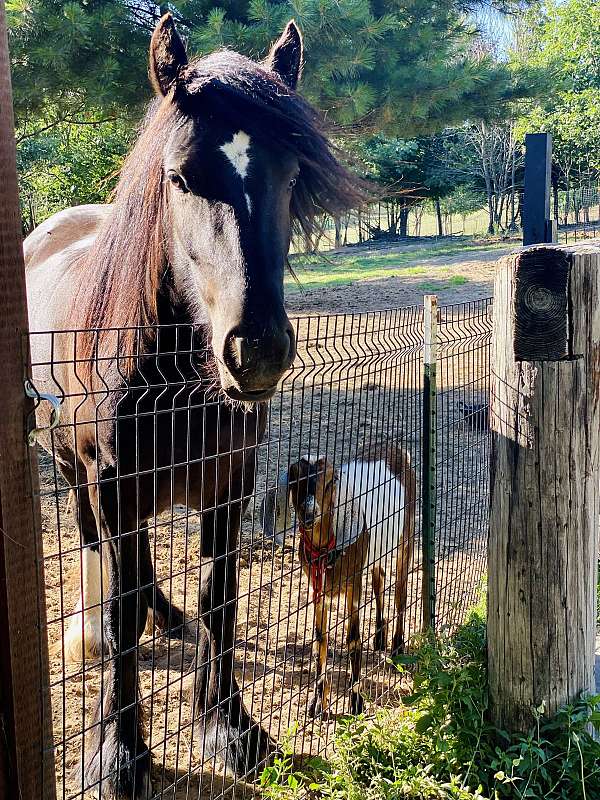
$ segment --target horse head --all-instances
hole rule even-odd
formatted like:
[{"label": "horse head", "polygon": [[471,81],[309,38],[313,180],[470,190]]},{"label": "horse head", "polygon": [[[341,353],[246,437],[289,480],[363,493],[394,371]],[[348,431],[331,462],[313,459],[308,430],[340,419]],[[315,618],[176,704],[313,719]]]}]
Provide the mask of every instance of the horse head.
[{"label": "horse head", "polygon": [[226,50],[190,63],[170,15],[166,15],[155,30],[150,47],[150,78],[157,94],[176,106],[178,114],[162,154],[171,229],[169,256],[177,293],[186,297],[195,319],[208,322],[222,389],[233,399],[248,401],[266,400],[274,393],[279,379],[291,367],[295,354],[295,335],[284,308],[283,280],[291,236],[291,201],[301,168],[296,146],[286,147],[286,121],[282,119],[279,132],[268,131],[270,119],[287,104],[289,111],[298,103],[293,92],[301,72],[302,38],[296,25],[291,21],[263,64],[259,65],[238,54]]}]

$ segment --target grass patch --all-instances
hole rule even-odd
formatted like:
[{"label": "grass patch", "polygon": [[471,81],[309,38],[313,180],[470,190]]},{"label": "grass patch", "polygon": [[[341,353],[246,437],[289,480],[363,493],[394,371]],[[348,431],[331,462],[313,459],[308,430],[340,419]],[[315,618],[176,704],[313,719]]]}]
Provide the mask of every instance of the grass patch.
[{"label": "grass patch", "polygon": [[470,281],[466,276],[460,275],[454,275],[445,280],[432,280],[423,282],[418,285],[419,289],[425,292],[440,292],[452,287],[458,287],[466,284]]},{"label": "grass patch", "polygon": [[380,710],[372,717],[348,718],[338,724],[331,759],[312,759],[301,770],[293,771],[290,750],[262,773],[263,790],[271,800],[294,800],[302,796],[325,797],[337,800],[499,800],[503,798],[543,800],[589,800],[600,797],[600,744],[590,736],[589,724],[600,719],[600,697],[583,699],[560,711],[552,720],[542,720],[540,708],[536,714],[536,725],[528,735],[509,735],[490,726],[487,721],[486,627],[484,610],[473,611],[465,625],[452,637],[422,638],[416,650],[413,694],[405,699],[405,708]]},{"label": "grass patch", "polygon": [[[409,249],[400,252],[368,253],[336,255],[330,258],[322,256],[297,256],[292,259],[292,266],[300,284],[296,283],[291,275],[285,276],[286,290],[291,292],[345,285],[349,285],[360,280],[378,280],[392,277],[417,276],[429,272],[428,266],[414,263],[430,258],[447,256],[474,251],[492,250],[507,246],[501,243],[486,245],[456,242]],[[456,280],[467,282],[463,276],[453,276],[448,285],[462,285],[451,281]]]}]

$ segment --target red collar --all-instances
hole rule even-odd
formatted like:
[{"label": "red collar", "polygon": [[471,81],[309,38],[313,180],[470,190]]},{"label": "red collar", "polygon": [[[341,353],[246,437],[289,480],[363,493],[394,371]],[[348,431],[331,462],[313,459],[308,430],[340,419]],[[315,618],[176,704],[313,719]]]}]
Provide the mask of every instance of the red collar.
[{"label": "red collar", "polygon": [[329,556],[335,550],[336,544],[336,539],[332,532],[328,541],[324,546],[315,546],[310,537],[310,532],[304,526],[299,525],[301,537],[301,551],[303,554],[310,571],[311,584],[313,593],[313,602],[317,603],[320,599],[323,592],[323,581],[325,572],[329,565]]}]

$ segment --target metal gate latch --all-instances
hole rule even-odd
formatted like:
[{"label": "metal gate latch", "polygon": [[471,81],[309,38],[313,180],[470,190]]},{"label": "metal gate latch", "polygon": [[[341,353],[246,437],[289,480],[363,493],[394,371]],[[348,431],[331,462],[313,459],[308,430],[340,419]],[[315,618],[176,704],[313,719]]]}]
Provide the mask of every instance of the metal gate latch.
[{"label": "metal gate latch", "polygon": [[39,392],[30,380],[26,379],[24,383],[25,395],[38,401],[45,400],[51,404],[52,408],[50,416],[50,426],[43,428],[33,428],[28,435],[28,442],[29,446],[34,446],[38,438],[43,431],[48,431],[54,429],[59,424],[60,418],[60,408],[61,404],[59,399],[55,396],[49,393]]}]

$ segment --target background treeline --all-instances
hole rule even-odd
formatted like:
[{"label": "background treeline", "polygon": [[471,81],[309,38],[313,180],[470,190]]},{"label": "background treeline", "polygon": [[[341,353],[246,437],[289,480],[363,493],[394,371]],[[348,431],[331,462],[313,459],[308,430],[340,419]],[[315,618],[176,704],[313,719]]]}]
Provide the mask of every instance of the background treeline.
[{"label": "background treeline", "polygon": [[[485,209],[485,227],[491,234],[514,230],[519,226],[525,131],[551,131],[556,145],[553,178],[556,218],[587,214],[597,200],[600,171],[600,4],[592,0],[554,2],[462,0],[250,0],[226,0],[217,6],[213,0],[190,0],[159,5],[139,0],[7,0],[24,227],[26,232],[58,209],[75,204],[106,201],[150,95],[145,65],[149,36],[159,16],[170,9],[192,52],[199,55],[225,45],[261,59],[290,16],[297,20],[305,35],[306,65],[301,89],[339,129],[341,144],[353,153],[356,168],[383,187],[384,202],[351,218],[360,237],[405,235],[420,232],[420,216],[425,210],[435,215],[437,233],[444,233],[478,209]],[[349,219],[327,221],[337,245],[348,238]]]}]

